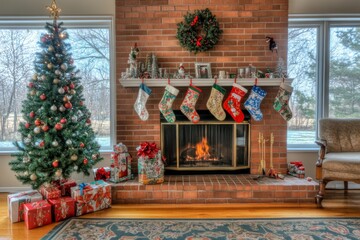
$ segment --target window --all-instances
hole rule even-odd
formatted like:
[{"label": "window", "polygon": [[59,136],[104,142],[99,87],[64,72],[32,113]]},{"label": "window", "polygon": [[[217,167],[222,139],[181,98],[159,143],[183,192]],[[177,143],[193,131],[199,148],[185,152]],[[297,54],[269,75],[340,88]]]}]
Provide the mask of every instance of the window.
[{"label": "window", "polygon": [[288,60],[288,71],[289,77],[294,79],[293,82],[294,91],[291,100],[291,108],[293,112],[293,118],[288,124],[288,148],[310,148],[315,147],[314,142],[317,136],[317,124],[318,120],[325,117],[338,118],[360,118],[360,112],[360,21],[342,21],[329,19],[315,22],[310,19],[290,19],[289,23]]},{"label": "window", "polygon": [[[81,80],[84,89],[83,93],[86,100],[85,103],[92,114],[92,125],[102,150],[110,150],[112,145],[114,122],[112,119],[114,115],[111,86],[111,79],[114,75],[112,66],[111,41],[111,19],[102,20],[83,20],[77,21],[75,26],[75,21],[65,20],[64,25],[70,37],[67,41],[72,47],[71,52],[74,59],[74,64],[80,72]],[[34,72],[34,66],[35,54],[40,49],[37,43],[40,39],[40,35],[46,31],[44,28],[45,21],[24,21],[0,21],[0,151],[12,151],[16,150],[13,146],[12,141],[21,139],[17,131],[18,125],[22,120],[21,108],[23,99],[26,98],[27,88],[27,84]]]}]

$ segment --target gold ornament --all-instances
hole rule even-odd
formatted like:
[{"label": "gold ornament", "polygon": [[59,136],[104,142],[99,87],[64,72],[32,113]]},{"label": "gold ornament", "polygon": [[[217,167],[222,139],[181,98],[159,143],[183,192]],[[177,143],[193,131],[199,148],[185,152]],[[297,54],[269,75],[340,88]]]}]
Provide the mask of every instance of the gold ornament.
[{"label": "gold ornament", "polygon": [[76,161],[78,158],[78,156],[74,154],[72,156],[71,154],[71,159],[72,161]]},{"label": "gold ornament", "polygon": [[50,16],[54,18],[54,20],[57,20],[59,17],[59,15],[61,11],[61,9],[57,7],[56,2],[55,0],[52,0],[51,6],[47,6],[46,9],[50,12]]},{"label": "gold ornament", "polygon": [[36,174],[34,173],[30,175],[30,179],[33,181],[35,181],[37,178]]},{"label": "gold ornament", "polygon": [[59,177],[63,174],[62,173],[61,169],[58,169],[55,173],[56,176]]}]

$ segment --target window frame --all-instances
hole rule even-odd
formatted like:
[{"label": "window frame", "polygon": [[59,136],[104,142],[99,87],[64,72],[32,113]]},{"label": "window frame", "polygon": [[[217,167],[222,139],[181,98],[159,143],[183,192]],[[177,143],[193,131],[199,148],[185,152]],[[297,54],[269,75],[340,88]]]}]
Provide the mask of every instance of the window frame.
[{"label": "window frame", "polygon": [[[66,29],[81,28],[105,28],[109,29],[109,55],[110,61],[109,65],[110,69],[110,136],[110,145],[105,147],[101,146],[100,152],[104,153],[108,152],[112,152],[112,147],[116,141],[116,93],[116,83],[115,42],[115,33],[114,16],[103,15],[101,16],[62,16],[59,22],[63,22]],[[53,21],[49,17],[39,16],[34,17],[0,17],[0,29],[44,29],[45,23]],[[0,155],[7,155],[18,152],[15,147],[7,148],[0,148]]]},{"label": "window frame", "polygon": [[[316,111],[315,118],[316,122],[315,129],[315,139],[318,139],[318,121],[323,118],[327,118],[329,115],[329,87],[330,81],[329,77],[330,69],[330,31],[331,27],[344,26],[352,27],[356,26],[360,26],[360,14],[343,15],[333,14],[319,16],[303,14],[289,14],[288,28],[304,27],[312,27],[317,26],[319,30],[317,38],[318,49],[316,86],[317,90],[316,102]],[[315,144],[287,144],[287,149],[289,152],[306,151],[318,151],[317,145]]]}]

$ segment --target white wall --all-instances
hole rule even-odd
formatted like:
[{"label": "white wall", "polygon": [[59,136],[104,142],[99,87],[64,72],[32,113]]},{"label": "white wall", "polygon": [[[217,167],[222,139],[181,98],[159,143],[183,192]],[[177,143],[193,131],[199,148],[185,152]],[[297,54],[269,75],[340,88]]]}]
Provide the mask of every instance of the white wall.
[{"label": "white wall", "polygon": [[360,14],[360,0],[289,0],[289,14]]}]

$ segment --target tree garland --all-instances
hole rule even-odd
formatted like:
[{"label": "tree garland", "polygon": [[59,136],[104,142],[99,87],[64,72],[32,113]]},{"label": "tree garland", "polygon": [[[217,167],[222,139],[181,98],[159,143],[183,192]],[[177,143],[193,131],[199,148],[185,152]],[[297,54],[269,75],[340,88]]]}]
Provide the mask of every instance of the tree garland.
[{"label": "tree garland", "polygon": [[222,32],[216,19],[215,15],[212,15],[211,11],[207,8],[203,10],[197,10],[193,13],[189,13],[184,16],[184,21],[177,24],[178,28],[177,35],[176,37],[179,41],[181,46],[187,49],[191,52],[203,52],[208,50],[214,47],[217,43]]}]

